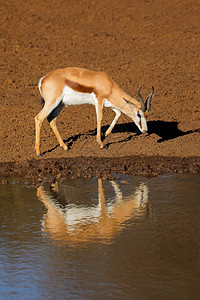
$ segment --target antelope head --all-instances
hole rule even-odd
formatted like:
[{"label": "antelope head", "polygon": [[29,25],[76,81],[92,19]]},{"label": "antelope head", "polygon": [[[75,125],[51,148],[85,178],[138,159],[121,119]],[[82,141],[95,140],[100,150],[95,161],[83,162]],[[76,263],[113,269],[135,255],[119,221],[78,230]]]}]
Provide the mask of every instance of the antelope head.
[{"label": "antelope head", "polygon": [[147,117],[150,111],[151,107],[151,102],[153,95],[154,91],[154,87],[152,87],[152,91],[151,92],[147,97],[144,103],[140,93],[141,87],[138,90],[138,96],[141,106],[141,107],[139,110],[135,108],[134,110],[135,112],[135,119],[134,121],[137,126],[141,132],[147,132]]}]

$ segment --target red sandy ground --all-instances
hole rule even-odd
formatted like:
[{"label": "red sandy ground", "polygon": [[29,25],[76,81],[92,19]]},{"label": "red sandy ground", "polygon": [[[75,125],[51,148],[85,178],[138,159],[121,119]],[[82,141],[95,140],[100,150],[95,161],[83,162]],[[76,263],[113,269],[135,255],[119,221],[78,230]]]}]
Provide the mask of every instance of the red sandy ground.
[{"label": "red sandy ground", "polygon": [[[75,160],[80,170],[87,161],[87,168],[98,166],[102,162],[105,169],[112,161],[117,163],[121,157],[121,166],[123,170],[123,156],[131,171],[138,162],[145,172],[150,162],[156,174],[156,167],[152,165],[160,160],[165,172],[169,169],[174,158],[176,167],[171,171],[188,171],[200,172],[200,108],[199,104],[200,94],[200,0],[119,0],[112,1],[64,0],[27,1],[21,0],[2,0],[0,14],[1,22],[0,37],[1,57],[0,66],[1,88],[0,149],[0,175],[13,174],[16,169],[23,174],[32,166],[36,166],[32,171],[37,172],[40,165],[52,172],[58,162],[62,171]],[[105,148],[101,150],[95,140],[96,119],[94,106],[66,107],[58,117],[57,124],[62,137],[70,145],[70,150],[66,152],[60,147],[47,121],[44,121],[41,134],[41,148],[44,155],[40,158],[36,158],[34,147],[35,129],[34,118],[42,108],[39,92],[37,86],[39,79],[54,69],[69,66],[85,67],[89,69],[105,71],[129,94],[136,98],[137,89],[141,84],[144,97],[150,92],[152,84],[155,88],[155,95],[152,101],[152,109],[148,119],[149,133],[138,135],[136,128],[127,116],[121,116],[112,134],[104,140]],[[114,116],[114,112],[105,108],[102,128],[104,133]],[[181,167],[185,158],[188,164]],[[146,164],[141,161],[145,158]]]}]

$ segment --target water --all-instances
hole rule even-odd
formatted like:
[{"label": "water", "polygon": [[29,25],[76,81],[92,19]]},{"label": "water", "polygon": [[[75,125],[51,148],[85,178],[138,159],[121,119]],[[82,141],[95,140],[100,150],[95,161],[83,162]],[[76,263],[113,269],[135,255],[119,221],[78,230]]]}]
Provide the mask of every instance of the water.
[{"label": "water", "polygon": [[15,185],[0,188],[0,299],[132,299],[200,299],[200,176],[188,175],[164,175],[149,179],[141,177],[128,176],[111,182],[94,179],[88,182],[82,180],[59,182],[51,186],[45,185],[38,188],[27,188]]}]

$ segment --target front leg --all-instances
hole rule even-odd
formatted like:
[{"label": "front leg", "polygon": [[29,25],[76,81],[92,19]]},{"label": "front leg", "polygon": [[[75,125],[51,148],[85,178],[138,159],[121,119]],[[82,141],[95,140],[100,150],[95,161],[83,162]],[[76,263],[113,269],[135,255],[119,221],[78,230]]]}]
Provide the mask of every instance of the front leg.
[{"label": "front leg", "polygon": [[114,127],[117,121],[121,115],[121,111],[118,110],[113,108],[113,110],[116,114],[116,115],[110,126],[106,132],[105,135],[105,137],[109,135]]},{"label": "front leg", "polygon": [[99,144],[101,149],[102,148],[104,147],[102,140],[101,142],[101,123],[103,115],[103,99],[99,98],[98,97],[97,102],[98,102],[96,107],[97,121],[97,141]]}]

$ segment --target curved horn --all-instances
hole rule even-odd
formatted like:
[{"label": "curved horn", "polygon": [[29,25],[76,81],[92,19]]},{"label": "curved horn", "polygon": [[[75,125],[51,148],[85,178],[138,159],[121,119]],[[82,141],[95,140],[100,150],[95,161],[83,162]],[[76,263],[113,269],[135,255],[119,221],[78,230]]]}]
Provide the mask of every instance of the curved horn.
[{"label": "curved horn", "polygon": [[151,100],[154,93],[154,88],[152,85],[152,91],[151,92],[147,97],[145,103],[145,107],[148,112],[150,111],[151,107]]},{"label": "curved horn", "polygon": [[138,92],[138,97],[141,104],[141,109],[144,113],[145,109],[145,104],[140,94],[141,87],[139,88],[137,94]]}]

